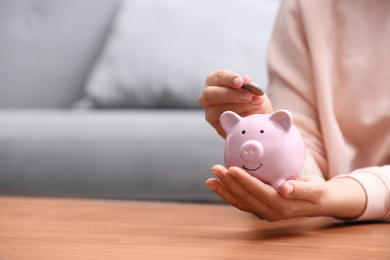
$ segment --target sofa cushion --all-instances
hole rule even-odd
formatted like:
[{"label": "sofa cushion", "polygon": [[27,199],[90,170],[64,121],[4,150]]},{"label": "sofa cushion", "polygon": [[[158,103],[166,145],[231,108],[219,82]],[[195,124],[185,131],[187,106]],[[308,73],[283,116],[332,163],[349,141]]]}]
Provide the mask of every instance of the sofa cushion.
[{"label": "sofa cushion", "polygon": [[99,108],[153,108],[157,107],[178,108],[199,108],[198,97],[204,87],[204,83],[208,73],[220,69],[228,68],[243,74],[250,74],[256,82],[265,87],[267,83],[266,60],[266,50],[279,2],[274,0],[242,0],[189,0],[185,1],[167,0],[156,1],[148,0],[129,0],[124,2],[113,26],[110,37],[87,83],[86,96],[78,105]]},{"label": "sofa cushion", "polygon": [[215,163],[223,164],[224,141],[204,119],[204,113],[200,110],[148,110],[88,110],[84,111],[66,110],[20,110],[0,111],[0,195],[93,197],[103,198],[213,202],[221,201],[214,193],[207,189],[205,182],[211,175],[210,169]]},{"label": "sofa cushion", "polygon": [[0,6],[0,108],[68,108],[82,96],[87,76],[104,42],[111,19],[118,4],[118,0],[75,0],[59,1],[43,0],[39,1],[29,0],[1,0]]}]

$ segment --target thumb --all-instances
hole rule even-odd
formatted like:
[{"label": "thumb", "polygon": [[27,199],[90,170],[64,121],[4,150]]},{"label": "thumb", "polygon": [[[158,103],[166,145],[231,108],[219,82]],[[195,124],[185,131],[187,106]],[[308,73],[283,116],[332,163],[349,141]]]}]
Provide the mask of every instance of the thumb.
[{"label": "thumb", "polygon": [[279,190],[281,196],[287,199],[296,199],[305,200],[313,202],[317,202],[323,195],[325,191],[326,187],[325,180],[319,177],[313,176],[305,176],[298,180],[290,180],[285,182],[281,185]]}]

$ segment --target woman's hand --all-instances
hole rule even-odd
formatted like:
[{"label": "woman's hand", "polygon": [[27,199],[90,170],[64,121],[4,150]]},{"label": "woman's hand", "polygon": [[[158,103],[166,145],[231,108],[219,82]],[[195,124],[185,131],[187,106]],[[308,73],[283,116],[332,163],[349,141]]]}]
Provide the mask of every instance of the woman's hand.
[{"label": "woman's hand", "polygon": [[228,110],[233,111],[242,116],[259,113],[272,113],[273,111],[271,103],[267,95],[261,96],[254,96],[251,92],[241,88],[243,84],[252,82],[251,76],[242,76],[230,70],[220,70],[210,74],[207,78],[206,83],[206,87],[201,94],[199,98],[199,102],[205,110],[206,119],[217,131],[224,139],[226,135],[219,123],[219,118],[222,113]]},{"label": "woman's hand", "polygon": [[316,176],[304,176],[297,180],[289,180],[282,184],[278,192],[272,186],[268,185],[253,177],[238,167],[232,167],[228,169],[220,165],[212,167],[212,171],[219,179],[212,178],[207,181],[206,185],[217,194],[225,201],[243,211],[251,213],[262,219],[270,221],[274,221],[296,217],[311,216],[329,216],[341,218],[356,218],[362,213],[365,207],[366,199],[365,193],[360,184],[353,179],[347,178],[340,178],[327,181],[320,177]]}]

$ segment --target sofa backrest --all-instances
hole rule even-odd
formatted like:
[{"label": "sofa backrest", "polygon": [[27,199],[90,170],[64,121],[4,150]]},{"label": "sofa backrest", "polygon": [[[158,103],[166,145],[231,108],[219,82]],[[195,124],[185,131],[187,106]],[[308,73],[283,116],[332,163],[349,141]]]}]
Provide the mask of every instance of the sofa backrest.
[{"label": "sofa backrest", "polygon": [[85,81],[98,53],[103,45],[114,13],[118,4],[118,0],[70,0],[62,1],[40,0],[1,0],[0,5],[0,108],[62,108],[69,107],[82,96]]},{"label": "sofa backrest", "polygon": [[86,83],[86,94],[76,106],[87,108],[141,108],[200,109],[198,98],[204,88],[207,75],[213,71],[220,69],[230,69],[242,74],[250,74],[254,81],[265,89],[268,82],[266,58],[268,42],[271,35],[275,18],[280,4],[280,0],[187,0],[183,1],[171,0],[124,0],[116,16],[105,45]]},{"label": "sofa backrest", "polygon": [[266,89],[267,81],[266,54],[268,42],[279,6],[280,0],[189,0],[185,1],[169,0],[68,0],[64,1],[42,0],[0,0],[0,108],[68,108],[72,107],[85,108],[200,108],[198,97],[204,87],[204,83],[208,73],[218,69],[227,68],[243,74],[250,74],[255,81]]}]

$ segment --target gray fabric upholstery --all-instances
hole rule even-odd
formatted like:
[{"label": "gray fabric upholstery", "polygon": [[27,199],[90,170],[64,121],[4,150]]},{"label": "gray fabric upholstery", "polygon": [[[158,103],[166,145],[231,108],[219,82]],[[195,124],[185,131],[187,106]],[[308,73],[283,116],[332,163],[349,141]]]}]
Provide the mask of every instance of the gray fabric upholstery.
[{"label": "gray fabric upholstery", "polygon": [[40,0],[1,0],[0,6],[0,108],[68,108],[84,93],[84,85],[88,74],[103,44],[109,29],[113,15],[118,5],[118,0],[70,0],[62,1]]},{"label": "gray fabric upholstery", "polygon": [[223,141],[205,121],[203,112],[199,110],[189,110],[97,111],[80,112],[57,110],[16,111],[0,112],[0,192],[7,194],[73,196],[119,198],[200,201],[216,201],[216,197],[207,190],[204,184],[207,178],[211,176],[210,169],[213,164],[223,163]]},{"label": "gray fabric upholstery", "polygon": [[170,0],[157,1],[151,0],[130,0],[124,2],[119,11],[106,44],[86,84],[87,96],[83,99],[85,106],[103,108],[200,108],[197,98],[203,89],[206,76],[213,71],[224,68],[251,75],[254,81],[266,88],[267,82],[266,51],[273,24],[272,22],[277,10],[278,1],[272,0],[188,0],[184,1]]}]

